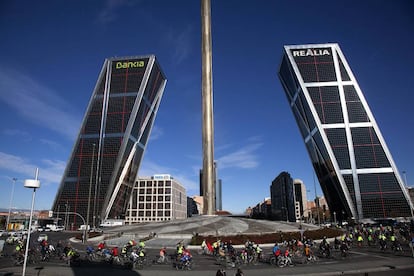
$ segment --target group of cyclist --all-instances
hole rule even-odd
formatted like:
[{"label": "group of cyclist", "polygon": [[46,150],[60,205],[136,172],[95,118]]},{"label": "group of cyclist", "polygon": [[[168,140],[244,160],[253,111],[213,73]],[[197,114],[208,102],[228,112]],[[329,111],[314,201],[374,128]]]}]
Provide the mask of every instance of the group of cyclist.
[{"label": "group of cyclist", "polygon": [[[61,241],[59,241],[54,245],[46,239],[43,239],[38,242],[38,244],[30,247],[28,251],[28,262],[31,263],[44,262],[48,261],[52,258],[59,260],[63,260],[69,264],[74,262],[80,256],[78,252],[72,247],[69,241],[64,247]],[[16,241],[15,248],[13,255],[15,264],[18,265],[24,264],[23,263],[25,252],[26,244],[27,240],[25,238],[20,240]]]},{"label": "group of cyclist", "polygon": [[340,241],[335,240],[335,244],[339,243],[346,244],[349,248],[351,245],[355,245],[358,247],[370,247],[379,245],[379,248],[384,251],[388,246],[393,250],[397,251],[402,249],[401,245],[400,240],[405,239],[403,240],[410,239],[408,235],[408,239],[404,231],[398,230],[400,231],[395,230],[392,226],[382,226],[382,225],[374,227],[361,225],[362,226],[351,227],[340,237]]},{"label": "group of cyclist", "polygon": [[88,245],[86,249],[87,259],[91,261],[104,261],[113,264],[123,264],[126,262],[130,262],[134,264],[145,259],[146,255],[145,250],[145,242],[141,240],[138,244],[135,240],[130,240],[125,244],[124,244],[120,250],[118,246],[108,246],[104,240],[98,244],[96,250],[92,245]]},{"label": "group of cyclist", "polygon": [[[355,246],[356,248],[367,247],[379,244],[381,250],[385,250],[388,246],[394,251],[402,251],[400,240],[405,239],[411,242],[410,238],[407,231],[398,230],[390,226],[381,226],[376,227],[362,224],[346,229],[341,237],[335,238],[332,246],[326,236],[318,243],[318,247],[314,247],[314,242],[310,239],[304,238],[302,241],[294,239],[288,241],[284,241],[283,244],[275,243],[272,249],[272,255],[276,263],[282,257],[288,258],[289,256],[304,257],[306,261],[315,260],[319,257],[326,258],[332,257],[332,248],[338,251],[342,257],[347,257],[351,246]],[[253,255],[257,256],[257,260],[266,260],[261,256],[262,251],[260,246],[251,241],[247,241],[244,247],[237,254],[231,242],[223,242],[218,240],[212,244],[212,255],[225,254],[229,257],[240,254],[241,257]],[[209,244],[205,241],[201,244],[202,252],[209,252]],[[314,249],[317,249],[317,256],[315,256]],[[282,247],[284,250],[282,253]]]},{"label": "group of cyclist", "polygon": [[[332,249],[339,250],[343,256],[347,256],[347,253],[351,247],[359,248],[376,246],[382,250],[386,250],[389,246],[392,250],[402,250],[400,241],[406,239],[410,239],[410,236],[406,237],[406,231],[402,231],[389,226],[383,226],[355,225],[357,226],[345,228],[342,235],[333,239],[333,245],[331,245],[326,237],[323,238],[316,248],[312,240],[305,237],[301,240],[292,239],[283,243],[275,243],[272,249],[272,255],[277,262],[280,258],[299,255],[309,260],[315,257],[314,249],[318,250],[316,255],[320,257],[332,257]],[[223,241],[219,238],[210,243],[204,239],[201,245],[201,251],[205,254],[213,255],[218,260],[223,260],[227,262],[242,264],[248,264],[268,260],[269,255],[264,256],[263,251],[259,244],[249,240],[247,240],[242,248],[236,250],[231,240]],[[94,261],[106,261],[124,264],[126,262],[135,263],[146,259],[145,241],[136,242],[130,239],[126,244],[118,248],[118,246],[107,246],[104,241],[99,243],[96,248],[90,245],[86,249],[86,255],[89,260]],[[53,257],[66,261],[70,264],[79,259],[79,253],[67,242],[64,246],[61,241],[54,244],[50,243],[46,238],[38,242],[38,245],[31,249],[32,254],[38,254],[40,257],[39,261],[47,261]],[[192,256],[189,250],[185,247],[183,242],[178,242],[175,253],[170,256],[164,246],[160,248],[158,257],[151,263],[163,264],[172,262],[178,268],[186,267],[191,268]],[[23,260],[25,248],[25,240],[20,240],[15,245],[15,256],[18,264]]]}]

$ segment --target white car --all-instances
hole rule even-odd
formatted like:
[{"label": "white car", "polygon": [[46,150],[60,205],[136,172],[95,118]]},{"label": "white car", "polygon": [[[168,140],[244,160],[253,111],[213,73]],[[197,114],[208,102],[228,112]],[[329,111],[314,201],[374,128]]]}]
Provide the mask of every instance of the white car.
[{"label": "white car", "polygon": [[60,232],[64,230],[64,226],[56,226],[56,228],[52,231],[59,232]]},{"label": "white car", "polygon": [[0,237],[5,236],[9,235],[8,234],[6,231],[2,230],[0,230]]}]

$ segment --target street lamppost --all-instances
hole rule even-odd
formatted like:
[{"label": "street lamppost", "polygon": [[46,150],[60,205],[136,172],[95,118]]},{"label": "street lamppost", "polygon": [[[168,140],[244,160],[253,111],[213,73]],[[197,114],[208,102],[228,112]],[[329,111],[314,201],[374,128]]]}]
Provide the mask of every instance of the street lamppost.
[{"label": "street lamppost", "polygon": [[334,218],[334,222],[336,226],[336,212],[335,211],[333,212]]},{"label": "street lamppost", "polygon": [[35,179],[28,179],[24,181],[24,187],[33,189],[32,201],[31,208],[29,224],[28,235],[26,243],[26,246],[24,260],[22,276],[25,276],[27,260],[30,243],[31,228],[32,222],[33,213],[35,198],[35,193],[37,188],[40,188],[40,182],[38,178],[39,171],[37,167],[35,175]]},{"label": "street lamppost", "polygon": [[87,227],[86,222],[83,216],[76,212],[68,212],[68,214],[71,214],[79,216],[82,219],[83,225],[86,225],[85,229],[83,229],[84,234],[83,232],[83,234],[82,243],[86,243],[86,237],[88,229],[88,225]]},{"label": "street lamppost", "polygon": [[68,230],[69,219],[68,216],[68,212],[69,206],[68,201],[67,199],[65,206],[65,220],[64,227],[65,225],[65,230]]},{"label": "street lamppost", "polygon": [[13,198],[14,192],[15,184],[17,180],[17,178],[13,178],[12,180],[13,180],[12,192],[11,193],[9,209],[7,220],[6,226],[5,228],[6,232],[8,230],[8,226],[10,222],[11,211]]},{"label": "street lamppost", "polygon": [[[91,164],[90,178],[89,185],[89,191],[88,200],[87,211],[86,228],[90,227],[89,226],[90,209],[91,191],[93,177],[94,161],[95,148],[96,144],[94,142],[93,144],[93,148]],[[87,240],[88,238],[88,231],[86,231],[84,239]]]}]

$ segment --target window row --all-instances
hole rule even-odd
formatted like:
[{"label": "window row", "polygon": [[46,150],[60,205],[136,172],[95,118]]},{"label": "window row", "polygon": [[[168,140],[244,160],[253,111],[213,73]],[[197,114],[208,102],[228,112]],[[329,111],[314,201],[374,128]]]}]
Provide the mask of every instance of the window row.
[{"label": "window row", "polygon": [[140,181],[139,182],[138,186],[142,188],[149,187],[147,188],[158,187],[162,187],[166,186],[167,187],[171,187],[171,181],[142,181],[144,180]]},{"label": "window row", "polygon": [[136,208],[141,209],[170,209],[172,205],[170,204],[172,203],[159,203],[161,202],[156,203],[152,202],[154,203],[140,203],[137,205],[133,205],[129,208],[134,209]]},{"label": "window row", "polygon": [[139,194],[171,194],[171,188],[150,188],[142,189],[144,188],[139,188]]},{"label": "window row", "polygon": [[139,210],[141,211],[132,211],[129,213],[131,217],[145,217],[143,216],[150,217],[171,217],[171,212],[170,210],[162,211],[164,210],[152,211],[149,210],[145,211]]}]

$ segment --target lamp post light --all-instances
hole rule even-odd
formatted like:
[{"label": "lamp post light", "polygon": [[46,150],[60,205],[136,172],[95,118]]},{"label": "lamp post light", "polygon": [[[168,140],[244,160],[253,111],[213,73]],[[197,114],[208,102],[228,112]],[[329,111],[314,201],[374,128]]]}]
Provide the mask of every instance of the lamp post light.
[{"label": "lamp post light", "polygon": [[82,243],[84,243],[85,245],[86,241],[86,237],[88,229],[88,226],[86,224],[85,218],[80,214],[76,212],[68,212],[68,214],[76,215],[80,217],[82,219],[83,225],[86,225],[85,229],[83,229],[84,234],[83,232]]},{"label": "lamp post light", "polygon": [[25,276],[27,260],[30,243],[31,228],[32,222],[33,213],[35,198],[35,193],[37,188],[40,188],[40,182],[38,178],[39,171],[37,167],[35,175],[35,179],[29,179],[24,181],[24,187],[33,189],[32,200],[30,216],[28,234],[27,238],[26,245],[24,260],[22,276]]},{"label": "lamp post light", "polygon": [[335,211],[333,212],[334,218],[334,222],[336,226],[336,212]]},{"label": "lamp post light", "polygon": [[68,229],[68,222],[69,224],[68,212],[69,206],[68,201],[67,199],[65,206],[65,220],[64,225],[66,232]]},{"label": "lamp post light", "polygon": [[[86,228],[90,227],[89,226],[90,208],[91,192],[92,182],[93,178],[94,160],[95,148],[96,144],[94,142],[93,144],[93,148],[91,164],[90,176],[89,187],[88,203],[87,207],[87,211]],[[86,231],[85,234],[85,239],[87,242],[88,236],[88,231]]]},{"label": "lamp post light", "polygon": [[11,193],[9,209],[7,220],[5,228],[6,231],[8,231],[8,226],[10,222],[11,211],[12,207],[13,198],[14,192],[15,184],[17,180],[17,178],[13,178],[12,180],[13,180],[12,192]]}]

